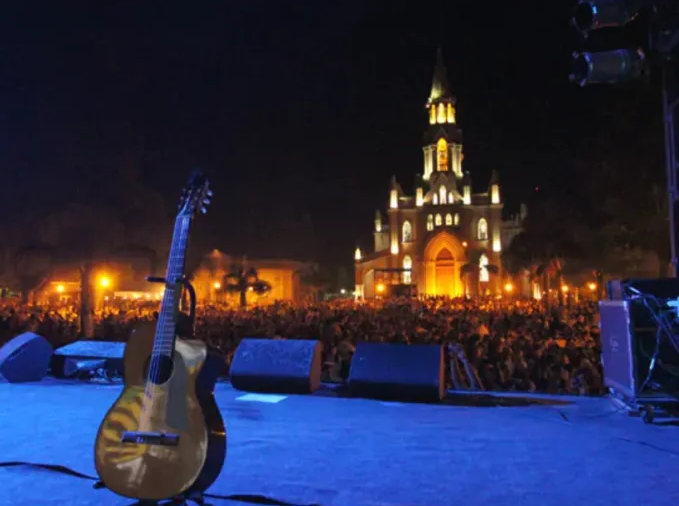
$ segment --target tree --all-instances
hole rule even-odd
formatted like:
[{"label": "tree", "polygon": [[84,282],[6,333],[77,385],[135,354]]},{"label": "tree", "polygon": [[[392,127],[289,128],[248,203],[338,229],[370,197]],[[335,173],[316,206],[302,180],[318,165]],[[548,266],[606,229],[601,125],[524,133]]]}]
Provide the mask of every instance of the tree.
[{"label": "tree", "polygon": [[259,278],[257,270],[253,267],[246,268],[245,258],[242,263],[232,265],[229,271],[225,276],[222,285],[227,293],[239,294],[239,303],[241,308],[247,307],[247,292],[252,291],[258,295],[263,295],[267,293],[271,290],[271,284]]}]

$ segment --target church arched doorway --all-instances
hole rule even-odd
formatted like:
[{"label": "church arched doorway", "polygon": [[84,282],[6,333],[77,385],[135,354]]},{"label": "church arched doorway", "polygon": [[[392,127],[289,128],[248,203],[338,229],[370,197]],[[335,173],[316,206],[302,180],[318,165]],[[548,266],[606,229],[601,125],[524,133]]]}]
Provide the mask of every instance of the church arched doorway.
[{"label": "church arched doorway", "polygon": [[446,247],[440,250],[436,258],[436,293],[439,295],[455,295],[455,260],[452,254]]},{"label": "church arched doorway", "polygon": [[453,297],[458,297],[464,295],[464,288],[460,273],[460,267],[466,263],[466,250],[455,236],[443,229],[428,241],[424,253],[425,273],[424,292],[429,295],[441,295]]}]

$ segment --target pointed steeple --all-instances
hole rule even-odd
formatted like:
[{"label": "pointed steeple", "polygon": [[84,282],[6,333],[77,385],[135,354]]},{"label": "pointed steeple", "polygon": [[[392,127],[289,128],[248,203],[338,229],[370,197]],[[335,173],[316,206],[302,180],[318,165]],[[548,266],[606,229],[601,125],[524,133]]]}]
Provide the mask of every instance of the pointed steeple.
[{"label": "pointed steeple", "polygon": [[433,75],[431,91],[429,98],[429,103],[431,103],[446,99],[450,100],[453,98],[448,84],[447,69],[444,61],[441,46],[437,50],[436,62]]}]

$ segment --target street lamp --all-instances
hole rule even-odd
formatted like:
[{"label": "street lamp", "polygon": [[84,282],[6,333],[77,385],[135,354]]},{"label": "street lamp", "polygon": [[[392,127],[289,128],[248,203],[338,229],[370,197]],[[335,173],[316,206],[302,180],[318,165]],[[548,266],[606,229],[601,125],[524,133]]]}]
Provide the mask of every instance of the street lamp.
[{"label": "street lamp", "polygon": [[57,284],[56,291],[59,293],[63,293],[65,290],[65,288],[63,284],[59,284],[58,286]]},{"label": "street lamp", "polygon": [[512,283],[511,282],[507,282],[504,286],[504,290],[508,293],[512,293],[514,289],[514,287]]},{"label": "street lamp", "polygon": [[213,287],[215,290],[219,290],[221,287],[221,283],[217,281],[213,283]]},{"label": "street lamp", "polygon": [[106,288],[110,287],[111,281],[107,276],[102,276],[99,283],[102,288]]}]

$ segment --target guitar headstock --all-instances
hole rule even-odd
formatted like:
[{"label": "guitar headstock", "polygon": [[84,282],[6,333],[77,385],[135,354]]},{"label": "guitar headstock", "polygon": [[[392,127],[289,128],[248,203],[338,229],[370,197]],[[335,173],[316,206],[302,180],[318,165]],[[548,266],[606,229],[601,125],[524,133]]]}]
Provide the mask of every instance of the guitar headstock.
[{"label": "guitar headstock", "polygon": [[210,184],[201,169],[195,169],[191,175],[187,184],[183,190],[180,200],[178,216],[193,216],[197,212],[206,213],[212,197],[213,193],[210,189]]}]

